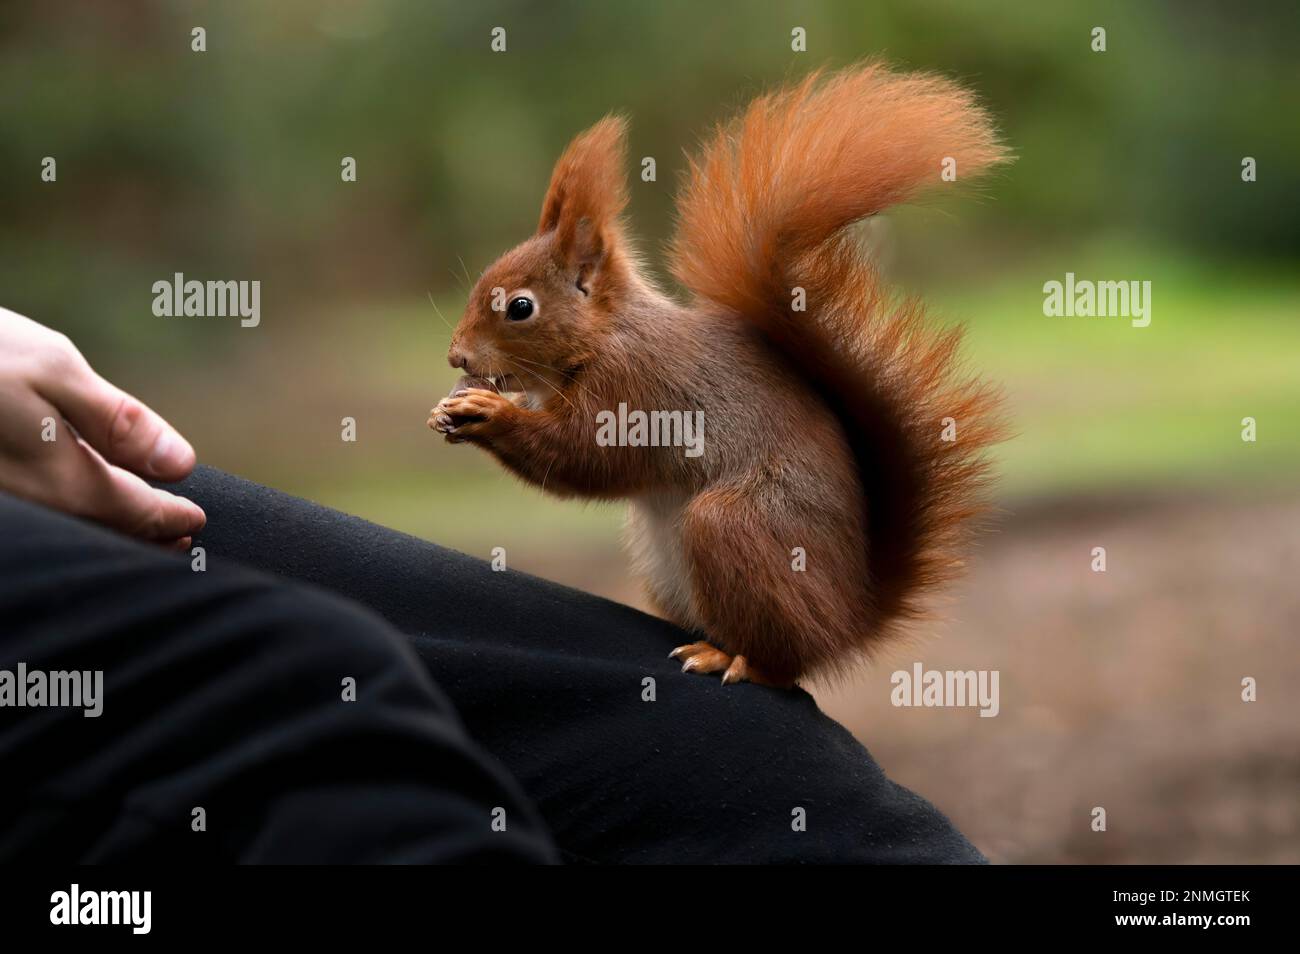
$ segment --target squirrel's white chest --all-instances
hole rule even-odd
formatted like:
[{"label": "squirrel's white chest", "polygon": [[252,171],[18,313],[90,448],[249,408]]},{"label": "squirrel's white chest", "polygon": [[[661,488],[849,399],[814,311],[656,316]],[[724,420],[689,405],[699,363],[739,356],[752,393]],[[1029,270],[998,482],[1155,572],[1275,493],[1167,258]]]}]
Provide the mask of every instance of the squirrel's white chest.
[{"label": "squirrel's white chest", "polygon": [[683,511],[690,499],[690,494],[678,492],[662,492],[636,498],[629,502],[624,535],[625,543],[631,557],[634,571],[642,578],[652,599],[661,613],[684,628],[703,631],[703,625],[695,614],[690,573],[683,549],[681,528]]}]

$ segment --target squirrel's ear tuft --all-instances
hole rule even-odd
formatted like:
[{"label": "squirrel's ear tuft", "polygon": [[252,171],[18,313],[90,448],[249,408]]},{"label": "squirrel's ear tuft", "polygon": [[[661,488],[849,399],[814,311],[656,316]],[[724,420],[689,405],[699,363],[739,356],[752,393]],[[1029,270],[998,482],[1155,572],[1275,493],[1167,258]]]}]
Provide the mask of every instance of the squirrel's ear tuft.
[{"label": "squirrel's ear tuft", "polygon": [[556,232],[557,249],[567,259],[580,263],[592,263],[603,257],[618,239],[620,216],[628,201],[625,177],[626,119],[610,114],[574,139],[556,164],[543,205],[537,233]]}]

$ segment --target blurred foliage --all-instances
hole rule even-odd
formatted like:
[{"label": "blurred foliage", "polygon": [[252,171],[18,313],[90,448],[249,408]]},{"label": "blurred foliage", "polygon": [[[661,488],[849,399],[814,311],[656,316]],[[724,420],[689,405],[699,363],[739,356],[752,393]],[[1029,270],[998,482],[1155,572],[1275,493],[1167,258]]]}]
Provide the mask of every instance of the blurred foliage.
[{"label": "blurred foliage", "polygon": [[[423,532],[436,533],[465,508],[415,505],[435,485],[452,501],[464,486],[500,488],[503,520],[528,519],[539,535],[561,520],[470,451],[445,448],[422,431],[425,412],[452,378],[441,356],[447,330],[427,298],[453,323],[473,274],[532,230],[552,162],[572,134],[614,109],[632,117],[631,155],[657,157],[658,182],[633,181],[632,217],[648,251],[667,238],[682,151],[757,91],[815,68],[879,55],[903,67],[940,70],[971,85],[995,116],[1019,160],[965,198],[890,215],[890,275],[931,298],[944,318],[970,321],[972,359],[1007,383],[1021,437],[1003,451],[1012,492],[1105,486],[1198,473],[1271,478],[1295,463],[1282,436],[1300,422],[1296,359],[1300,75],[1293,53],[1300,13],[1295,3],[1115,2],[1064,7],[1036,2],[819,2],[499,3],[281,0],[277,2],[5,3],[0,12],[0,301],[69,333],[100,368],[157,405],[193,437],[205,460]],[[1070,270],[1090,277],[1155,281],[1153,327],[1043,318],[1041,284]],[[263,325],[251,331],[226,321],[155,319],[150,284],[180,271],[191,277],[261,279]],[[1235,427],[1245,413],[1267,418],[1253,461],[1242,457]],[[340,446],[337,421],[345,413],[359,418],[362,443]],[[41,157],[58,158],[58,184],[39,181]],[[341,157],[357,158],[358,182],[340,182]],[[508,52],[489,50],[492,27],[507,28]],[[1260,181],[1242,183],[1239,163],[1255,156]],[[191,27],[206,27],[207,53],[190,51]],[[808,53],[790,51],[792,27],[807,29]],[[1108,52],[1090,51],[1092,27],[1106,27]]]}]

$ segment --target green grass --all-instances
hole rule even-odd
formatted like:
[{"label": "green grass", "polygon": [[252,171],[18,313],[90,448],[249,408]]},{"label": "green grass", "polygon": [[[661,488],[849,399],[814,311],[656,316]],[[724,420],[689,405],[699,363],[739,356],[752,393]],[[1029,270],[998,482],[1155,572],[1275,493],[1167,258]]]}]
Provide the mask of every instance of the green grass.
[{"label": "green grass", "polygon": [[[580,552],[615,540],[622,521],[622,507],[616,504],[597,504],[553,499],[503,473],[482,473],[479,467],[466,466],[467,474],[450,471],[433,475],[405,472],[395,475],[373,474],[359,481],[305,485],[300,492],[318,502],[487,559],[493,546],[525,546],[534,549],[551,545],[561,550]],[[472,448],[461,447],[466,456],[475,452]]]},{"label": "green grass", "polygon": [[[1300,280],[1278,269],[1216,267],[1119,248],[1066,257],[1067,268],[1037,265],[986,283],[951,288],[929,296],[939,314],[965,321],[971,367],[1005,384],[1015,437],[997,451],[1007,494],[1069,493],[1181,484],[1245,483],[1266,486],[1295,480],[1300,463]],[[1078,278],[1151,280],[1151,325],[1137,329],[1125,318],[1044,317],[1042,282],[1063,278],[1068,267]],[[1241,441],[1241,420],[1249,415],[1257,420],[1257,442]]]}]

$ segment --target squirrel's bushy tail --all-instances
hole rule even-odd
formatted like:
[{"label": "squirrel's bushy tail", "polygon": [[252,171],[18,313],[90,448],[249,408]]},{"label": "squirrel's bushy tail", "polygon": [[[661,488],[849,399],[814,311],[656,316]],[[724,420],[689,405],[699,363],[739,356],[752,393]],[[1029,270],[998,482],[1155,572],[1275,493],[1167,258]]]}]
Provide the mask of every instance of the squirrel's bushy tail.
[{"label": "squirrel's bushy tail", "polygon": [[[930,75],[893,73],[878,64],[866,64],[762,96],[734,121],[717,129],[691,161],[689,178],[678,200],[678,228],[671,248],[672,272],[688,289],[754,323],[832,405],[849,437],[863,483],[877,631],[864,639],[883,636],[892,621],[921,613],[920,595],[957,568],[971,518],[982,510],[987,467],[981,452],[999,437],[995,391],[963,376],[955,363],[960,331],[937,329],[926,323],[919,302],[891,300],[848,232],[850,225],[941,181],[945,158],[955,159],[958,182],[1007,157],[987,117],[968,92],[947,80]],[[805,311],[794,310],[795,288],[804,289]]]}]

